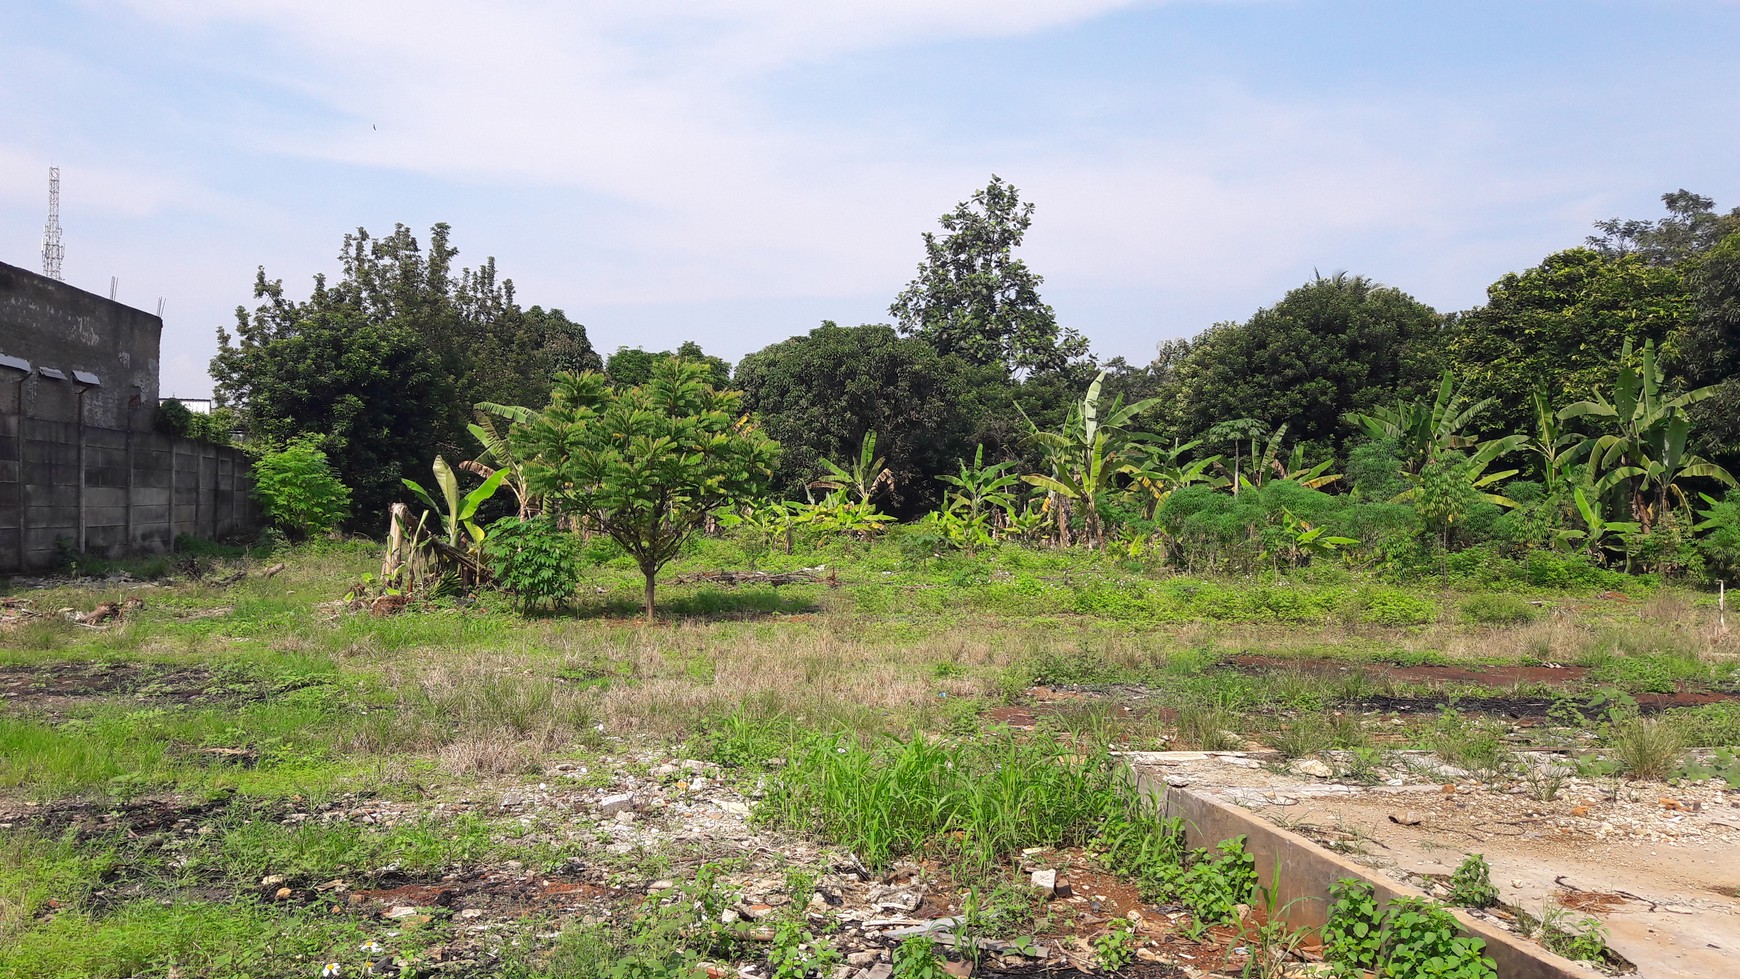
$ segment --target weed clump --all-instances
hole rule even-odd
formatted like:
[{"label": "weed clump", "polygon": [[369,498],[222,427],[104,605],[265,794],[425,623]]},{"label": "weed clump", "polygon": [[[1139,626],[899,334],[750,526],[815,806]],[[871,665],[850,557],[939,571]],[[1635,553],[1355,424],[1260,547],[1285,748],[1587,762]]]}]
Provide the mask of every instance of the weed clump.
[{"label": "weed clump", "polygon": [[1491,880],[1490,868],[1483,855],[1478,853],[1467,856],[1452,874],[1449,883],[1449,902],[1458,906],[1475,909],[1491,907],[1498,902],[1498,893]]},{"label": "weed clump", "polygon": [[1462,618],[1470,624],[1488,626],[1518,626],[1534,621],[1537,616],[1537,609],[1527,601],[1515,595],[1499,592],[1492,592],[1473,595],[1463,603],[1461,610]]},{"label": "weed clump", "polygon": [[1610,759],[1617,773],[1644,781],[1663,781],[1679,767],[1686,745],[1684,733],[1675,723],[1661,719],[1645,718],[1635,713],[1626,713],[1611,719],[1604,732]]}]

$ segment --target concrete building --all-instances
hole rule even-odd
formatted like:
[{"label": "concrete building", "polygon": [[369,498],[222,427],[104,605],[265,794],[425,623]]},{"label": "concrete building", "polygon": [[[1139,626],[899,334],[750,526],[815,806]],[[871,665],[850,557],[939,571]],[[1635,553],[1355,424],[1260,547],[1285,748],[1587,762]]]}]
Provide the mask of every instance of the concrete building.
[{"label": "concrete building", "polygon": [[250,496],[250,458],[233,448],[155,432],[162,321],[152,315],[23,269],[0,263],[0,573],[50,567],[74,551],[107,557],[168,548],[179,535],[215,538],[245,532],[258,524],[258,510]]},{"label": "concrete building", "polygon": [[0,403],[23,416],[114,429],[149,429],[158,399],[159,352],[163,322],[156,316],[38,274],[0,262]]}]

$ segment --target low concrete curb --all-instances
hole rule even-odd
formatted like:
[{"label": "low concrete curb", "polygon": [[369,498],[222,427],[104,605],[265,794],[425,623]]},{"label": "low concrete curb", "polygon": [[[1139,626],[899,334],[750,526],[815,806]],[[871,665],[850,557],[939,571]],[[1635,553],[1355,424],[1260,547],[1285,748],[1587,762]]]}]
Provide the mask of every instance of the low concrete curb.
[{"label": "low concrete curb", "polygon": [[[1277,897],[1291,926],[1319,928],[1326,919],[1328,887],[1347,876],[1371,883],[1380,906],[1396,898],[1428,896],[1415,888],[1374,877],[1366,870],[1303,837],[1280,828],[1251,813],[1190,790],[1167,785],[1135,764],[1130,768],[1140,789],[1161,801],[1165,815],[1182,820],[1189,846],[1211,848],[1225,839],[1245,836],[1247,851],[1254,856],[1259,879],[1267,886],[1278,873]],[[1531,942],[1458,911],[1452,911],[1468,933],[1486,942],[1486,954],[1496,962],[1499,979],[1591,979],[1596,970],[1554,954]]]}]

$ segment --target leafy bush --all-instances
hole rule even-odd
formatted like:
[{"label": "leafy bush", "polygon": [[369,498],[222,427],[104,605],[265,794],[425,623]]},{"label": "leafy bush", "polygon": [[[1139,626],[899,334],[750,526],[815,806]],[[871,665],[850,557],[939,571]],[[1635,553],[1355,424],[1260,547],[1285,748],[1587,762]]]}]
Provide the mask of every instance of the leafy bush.
[{"label": "leafy bush", "polygon": [[1491,880],[1490,867],[1483,855],[1478,853],[1467,856],[1452,874],[1449,883],[1449,901],[1458,906],[1477,909],[1491,907],[1498,902],[1498,893]]},{"label": "leafy bush", "polygon": [[1346,468],[1346,479],[1354,495],[1365,501],[1387,502],[1406,489],[1406,484],[1400,475],[1403,465],[1397,443],[1392,440],[1363,443],[1349,452]]},{"label": "leafy bush", "polygon": [[1705,494],[1702,498],[1708,507],[1698,512],[1702,519],[1694,528],[1703,533],[1696,546],[1704,560],[1707,571],[1712,577],[1732,581],[1740,574],[1740,489],[1731,490],[1719,501]]},{"label": "leafy bush", "polygon": [[1367,882],[1354,878],[1343,878],[1329,888],[1330,907],[1321,934],[1325,959],[1340,966],[1363,970],[1375,968],[1382,943],[1382,936],[1374,888]]},{"label": "leafy bush", "polygon": [[349,515],[350,491],[338,478],[312,435],[293,440],[280,451],[265,454],[253,465],[254,493],[272,522],[294,537],[306,537],[330,531]]},{"label": "leafy bush", "polygon": [[1497,979],[1496,963],[1482,954],[1485,946],[1483,940],[1461,934],[1460,925],[1448,910],[1424,898],[1401,898],[1391,902],[1386,912],[1383,944],[1380,956],[1381,974],[1412,979]]},{"label": "leafy bush", "polygon": [[158,405],[152,425],[159,433],[227,445],[231,443],[231,431],[236,421],[233,410],[228,408],[216,408],[209,413],[197,413],[190,410],[180,401],[172,398],[161,401]]},{"label": "leafy bush", "polygon": [[1418,625],[1436,621],[1438,613],[1436,603],[1429,599],[1415,596],[1396,590],[1374,588],[1361,591],[1357,604],[1357,617],[1360,622],[1389,626]]},{"label": "leafy bush", "polygon": [[1522,581],[1534,586],[1560,589],[1612,587],[1624,586],[1626,575],[1596,567],[1583,553],[1560,554],[1543,551],[1532,551],[1524,558],[1521,573]]},{"label": "leafy bush", "polygon": [[491,524],[483,543],[484,554],[498,587],[516,597],[522,611],[561,604],[573,595],[581,570],[580,547],[574,535],[561,529],[548,516],[524,520],[509,516]]}]

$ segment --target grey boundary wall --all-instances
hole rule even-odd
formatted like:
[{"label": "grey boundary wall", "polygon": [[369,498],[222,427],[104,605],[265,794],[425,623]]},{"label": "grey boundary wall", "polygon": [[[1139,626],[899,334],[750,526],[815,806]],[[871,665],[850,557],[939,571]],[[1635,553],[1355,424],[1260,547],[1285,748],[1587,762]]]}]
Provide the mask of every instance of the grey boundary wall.
[{"label": "grey boundary wall", "polygon": [[63,538],[79,551],[106,558],[167,550],[179,534],[218,539],[258,527],[260,514],[251,494],[251,458],[233,448],[146,431],[104,428],[0,412],[0,574],[41,570],[55,565]]}]

